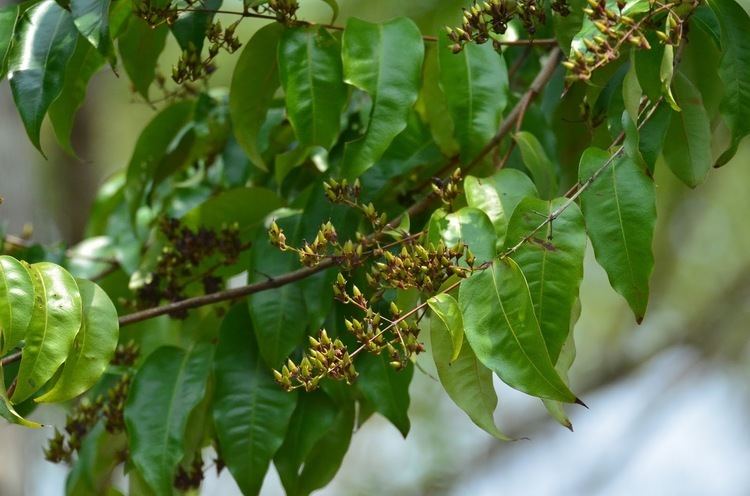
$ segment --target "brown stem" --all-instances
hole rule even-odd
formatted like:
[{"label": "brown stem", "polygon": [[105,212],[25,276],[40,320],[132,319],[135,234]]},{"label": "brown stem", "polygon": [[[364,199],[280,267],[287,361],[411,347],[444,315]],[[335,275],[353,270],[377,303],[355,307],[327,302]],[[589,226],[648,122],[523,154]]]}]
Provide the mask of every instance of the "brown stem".
[{"label": "brown stem", "polygon": [[11,354],[0,360],[0,367],[4,367],[8,365],[18,361],[21,359],[22,355],[21,351],[18,351],[18,352]]}]

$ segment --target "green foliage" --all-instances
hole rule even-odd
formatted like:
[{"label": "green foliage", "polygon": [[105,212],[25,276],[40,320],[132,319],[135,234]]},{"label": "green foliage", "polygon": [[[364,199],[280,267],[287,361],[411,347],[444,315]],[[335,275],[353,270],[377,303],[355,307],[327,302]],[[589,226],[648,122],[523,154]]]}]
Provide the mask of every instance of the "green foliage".
[{"label": "green foliage", "polygon": [[[244,494],[258,494],[272,460],[287,494],[306,495],[330,483],[341,466],[355,428],[377,412],[406,436],[411,428],[409,387],[425,352],[431,353],[442,389],[476,425],[499,440],[509,440],[492,418],[499,404],[492,377],[541,400],[554,419],[572,429],[565,407],[580,401],[567,376],[576,356],[575,332],[587,239],[615,291],[622,295],[640,323],[648,306],[656,207],[655,173],[665,165],[690,188],[700,185],[715,166],[729,161],[750,129],[750,47],[747,40],[750,18],[736,0],[667,6],[634,0],[621,7],[615,2],[489,0],[466,11],[460,26],[438,36],[421,33],[414,20],[400,17],[380,24],[350,17],[343,26],[316,25],[298,18],[299,1],[248,1],[236,13],[220,2],[99,0],[31,1],[0,9],[0,77],[7,74],[19,114],[32,143],[38,147],[46,115],[62,148],[72,154],[71,131],[93,75],[123,68],[135,95],[155,109],[125,168],[100,188],[83,241],[68,250],[3,242],[0,263],[0,415],[13,424],[39,426],[23,417],[38,403],[72,402],[65,432],[56,431],[45,454],[50,461],[72,463],[66,494],[104,494],[110,489],[113,469],[124,463],[132,494],[188,494],[200,488],[209,454],[227,468]],[[222,64],[234,65],[229,89],[220,88],[210,76]],[[238,27],[249,17],[269,21],[249,36]],[[161,72],[164,64],[174,64],[171,81]],[[338,2],[326,0],[336,21]],[[510,28],[521,37],[510,42],[505,33]]]}]

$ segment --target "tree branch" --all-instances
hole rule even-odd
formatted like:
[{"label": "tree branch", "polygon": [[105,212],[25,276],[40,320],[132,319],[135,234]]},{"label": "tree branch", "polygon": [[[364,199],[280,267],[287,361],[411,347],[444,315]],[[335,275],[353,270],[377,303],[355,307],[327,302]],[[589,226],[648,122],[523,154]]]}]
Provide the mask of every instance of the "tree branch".
[{"label": "tree branch", "polygon": [[22,355],[21,351],[18,351],[18,352],[11,354],[0,360],[0,367],[4,367],[20,360]]}]

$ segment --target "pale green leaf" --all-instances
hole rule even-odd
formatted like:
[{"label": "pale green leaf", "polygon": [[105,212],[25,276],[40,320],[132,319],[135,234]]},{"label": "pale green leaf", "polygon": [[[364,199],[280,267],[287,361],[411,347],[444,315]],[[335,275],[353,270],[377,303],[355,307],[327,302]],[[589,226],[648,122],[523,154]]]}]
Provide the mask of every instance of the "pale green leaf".
[{"label": "pale green leaf", "polygon": [[522,131],[515,134],[514,138],[518,146],[524,164],[529,171],[542,199],[551,199],[555,197],[558,191],[558,181],[556,168],[547,155],[539,140],[532,134],[526,131]]},{"label": "pale green leaf", "polygon": [[32,316],[34,300],[34,288],[27,266],[12,257],[0,255],[0,355],[1,357],[18,346],[24,338]]}]

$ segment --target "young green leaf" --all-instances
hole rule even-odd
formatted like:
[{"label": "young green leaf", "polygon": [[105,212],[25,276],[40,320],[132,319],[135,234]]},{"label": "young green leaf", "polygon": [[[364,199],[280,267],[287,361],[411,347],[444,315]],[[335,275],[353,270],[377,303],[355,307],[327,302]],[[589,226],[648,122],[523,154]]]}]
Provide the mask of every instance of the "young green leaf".
[{"label": "young green leaf", "polygon": [[415,369],[410,363],[406,369],[397,371],[389,363],[388,357],[384,353],[379,356],[365,354],[358,360],[357,367],[360,375],[357,380],[357,386],[365,398],[373,405],[375,409],[385,417],[406,437],[410,429],[410,423],[408,415],[408,409],[410,400],[408,389]]},{"label": "young green leaf", "polygon": [[0,357],[18,346],[24,338],[32,316],[34,300],[34,289],[31,277],[27,268],[23,263],[9,256],[3,255],[0,259]]},{"label": "young green leaf", "polygon": [[126,31],[120,36],[118,46],[123,66],[132,83],[134,88],[146,101],[150,101],[149,92],[150,87],[156,76],[156,68],[158,59],[166,44],[166,38],[169,30],[165,23],[153,29],[147,22],[140,18],[131,18]]},{"label": "young green leaf", "polygon": [[257,31],[247,43],[238,60],[233,73],[229,98],[229,110],[237,142],[241,145],[254,165],[266,171],[268,166],[262,155],[263,151],[259,144],[259,134],[264,123],[274,95],[279,86],[277,47],[285,28],[280,23],[272,23]]},{"label": "young green leaf", "polygon": [[[573,203],[551,223],[519,248],[512,256],[526,277],[536,316],[552,363],[557,363],[560,352],[570,333],[571,312],[577,299],[583,275],[583,263],[587,241],[583,217],[578,207]],[[563,198],[547,201],[527,197],[519,203],[509,224],[506,248],[514,246],[536,229],[546,218],[565,204],[567,200]]]},{"label": "young green leaf", "polygon": [[214,346],[199,343],[187,350],[169,346],[160,347],[149,356],[134,377],[124,410],[124,415],[129,442],[130,458],[152,491],[158,496],[171,495],[176,466],[183,457],[183,440],[189,415],[202,399],[206,390],[206,384],[214,353]]},{"label": "young green leaf", "polygon": [[750,76],[750,17],[744,8],[736,0],[709,0],[709,4],[718,19],[721,26],[722,46],[722,56],[720,66],[719,75],[724,85],[724,96],[721,105],[721,110],[727,124],[732,132],[732,140],[730,146],[717,160],[716,165],[720,166],[726,164],[735,154],[741,140],[750,133],[750,87],[748,83]]},{"label": "young green leaf", "polygon": [[468,343],[456,347],[456,335],[460,335],[463,341],[463,323],[458,302],[450,295],[442,294],[429,300],[430,309],[434,312],[430,319],[430,339],[433,357],[440,381],[449,396],[472,420],[475,424],[496,438],[503,440],[510,440],[496,426],[493,417],[498,401],[492,379],[492,372],[479,361]]},{"label": "young green leaf", "polygon": [[222,325],[215,364],[216,386],[213,413],[220,454],[236,481],[243,494],[258,494],[270,462],[282,443],[297,402],[297,394],[284,392],[274,380],[269,369],[260,356],[250,319],[245,305],[236,305],[227,315]]},{"label": "young green leaf", "polygon": [[676,112],[667,133],[663,152],[665,160],[675,175],[687,185],[693,188],[702,183],[713,164],[711,149],[711,125],[699,91],[684,74],[678,72],[674,78],[673,83],[674,95],[682,112]]},{"label": "young green leaf", "polygon": [[515,134],[514,138],[518,146],[524,164],[529,171],[542,199],[551,199],[555,197],[558,191],[558,179],[556,168],[547,155],[539,140],[529,132],[522,131]]},{"label": "young green leaf", "polygon": [[14,36],[14,42],[8,58],[8,73],[14,100],[32,144],[41,151],[40,144],[40,131],[43,120],[51,104],[63,89],[66,67],[75,49],[78,33],[69,12],[61,7],[53,0],[45,0],[28,9],[20,20]]},{"label": "young green leaf", "polygon": [[526,280],[521,270],[512,259],[496,261],[487,269],[476,273],[460,285],[459,300],[466,337],[477,358],[510,386],[533,396],[570,403],[578,401],[556,371],[548,353],[545,341],[534,313],[533,303]]},{"label": "young green leaf", "polygon": [[661,61],[659,74],[662,87],[662,94],[666,100],[675,112],[679,112],[680,108],[673,95],[672,88],[672,83],[674,72],[674,47],[671,45],[665,45],[663,56]]},{"label": "young green leaf", "polygon": [[[612,287],[626,299],[634,313],[637,321],[642,322],[648,304],[649,280],[653,267],[652,240],[656,217],[654,184],[639,167],[628,158],[616,158],[586,190],[580,198],[587,229],[597,260],[607,273]],[[581,158],[579,178],[583,184],[610,159],[610,154],[600,149],[588,148]]]},{"label": "young green leaf", "polygon": [[61,375],[50,391],[35,399],[38,402],[61,402],[74,398],[94,386],[102,375],[113,357],[118,342],[119,328],[117,312],[112,302],[105,292],[93,282],[79,279],[77,282],[82,301],[83,317],[81,327],[76,336],[71,352],[64,365]]},{"label": "young green leaf", "polygon": [[278,56],[281,81],[286,97],[287,114],[297,137],[302,146],[319,146],[330,149],[340,133],[341,114],[347,102],[348,90],[343,81],[343,72],[339,42],[325,28],[300,27],[286,30],[281,39]]},{"label": "young green leaf", "polygon": [[468,205],[479,209],[485,212],[493,223],[499,244],[502,247],[506,236],[507,226],[513,212],[519,202],[526,197],[538,197],[538,192],[530,178],[522,172],[514,169],[503,169],[492,176],[485,178],[479,178],[469,175],[464,182],[464,188]]},{"label": "young green leaf", "polygon": [[63,149],[72,155],[75,155],[71,142],[71,135],[76,113],[84,101],[89,80],[102,66],[105,60],[87,40],[81,37],[76,46],[75,52],[68,63],[65,75],[64,84],[60,93],[49,108],[49,118],[59,142]]},{"label": "young green leaf", "polygon": [[342,54],[345,79],[347,83],[368,93],[372,99],[373,105],[367,130],[364,136],[346,144],[343,161],[345,175],[351,179],[358,177],[375,164],[398,134],[406,128],[409,115],[418,97],[422,64],[424,56],[424,45],[419,29],[409,18],[398,18],[382,24],[375,24],[351,17],[344,32]]},{"label": "young green leaf", "polygon": [[451,338],[452,346],[448,362],[449,365],[458,358],[462,348],[464,339],[464,330],[460,312],[458,305],[453,297],[445,293],[441,293],[434,296],[428,300],[428,304],[433,313],[432,318],[435,322],[435,326],[439,327],[438,322],[442,323],[442,326]]},{"label": "young green leaf", "polygon": [[481,210],[470,207],[465,207],[458,211],[447,215],[440,221],[440,235],[446,246],[453,247],[462,242],[467,245],[475,256],[478,264],[480,264],[492,259],[496,253],[496,238],[493,226],[487,215]]},{"label": "young green leaf", "polygon": [[503,57],[495,51],[489,43],[481,45],[470,43],[458,54],[453,54],[448,37],[444,33],[440,36],[438,57],[440,70],[439,79],[451,115],[455,125],[455,137],[460,147],[461,159],[465,164],[474,159],[496,133],[509,97],[509,83],[506,65]]},{"label": "young green leaf", "polygon": [[27,330],[17,380],[17,386],[11,398],[16,405],[28,398],[50,380],[67,358],[82,322],[82,300],[75,279],[63,268],[51,263],[43,262],[30,266],[29,270],[34,286],[34,304],[30,324]]}]

